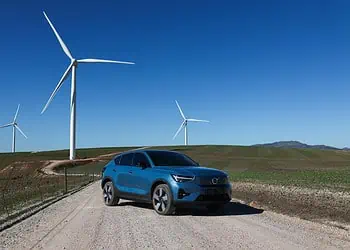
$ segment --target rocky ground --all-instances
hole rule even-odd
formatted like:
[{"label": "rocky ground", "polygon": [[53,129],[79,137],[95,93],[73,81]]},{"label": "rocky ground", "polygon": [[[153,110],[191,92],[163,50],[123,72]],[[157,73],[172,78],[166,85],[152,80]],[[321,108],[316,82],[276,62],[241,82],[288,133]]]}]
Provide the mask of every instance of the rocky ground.
[{"label": "rocky ground", "polygon": [[233,188],[234,196],[257,207],[261,207],[270,210],[290,215],[297,216],[301,218],[337,225],[346,229],[350,229],[345,225],[350,223],[350,193],[325,189],[323,190],[289,186],[262,184],[255,183],[238,182],[233,184]]}]

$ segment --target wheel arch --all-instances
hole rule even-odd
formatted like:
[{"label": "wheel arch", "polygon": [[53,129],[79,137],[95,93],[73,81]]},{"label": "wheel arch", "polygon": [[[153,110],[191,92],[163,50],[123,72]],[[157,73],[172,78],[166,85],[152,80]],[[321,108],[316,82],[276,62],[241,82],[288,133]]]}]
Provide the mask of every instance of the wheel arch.
[{"label": "wheel arch", "polygon": [[152,198],[153,192],[156,187],[161,184],[165,184],[169,186],[170,187],[169,183],[166,180],[162,179],[158,179],[154,181],[151,187],[150,194],[150,200],[152,200]]},{"label": "wheel arch", "polygon": [[101,188],[103,188],[106,183],[110,181],[113,183],[112,178],[108,176],[104,178],[101,183]]}]

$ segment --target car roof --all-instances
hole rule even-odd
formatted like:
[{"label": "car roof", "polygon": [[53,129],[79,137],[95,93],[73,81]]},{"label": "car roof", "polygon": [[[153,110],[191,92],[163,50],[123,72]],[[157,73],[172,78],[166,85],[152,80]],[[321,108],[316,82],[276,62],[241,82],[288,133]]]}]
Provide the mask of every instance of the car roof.
[{"label": "car roof", "polygon": [[115,156],[115,157],[130,153],[134,153],[138,152],[140,153],[155,152],[171,152],[180,153],[180,152],[169,150],[165,150],[149,149],[134,149],[136,150],[131,150],[123,152],[120,153]]}]

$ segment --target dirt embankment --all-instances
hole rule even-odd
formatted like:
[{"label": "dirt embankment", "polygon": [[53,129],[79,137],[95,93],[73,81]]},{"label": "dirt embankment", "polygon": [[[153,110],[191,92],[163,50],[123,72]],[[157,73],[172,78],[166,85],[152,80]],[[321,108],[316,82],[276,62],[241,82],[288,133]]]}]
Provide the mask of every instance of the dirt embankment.
[{"label": "dirt embankment", "polygon": [[330,221],[334,221],[347,224],[350,223],[350,193],[344,192],[340,192],[324,189],[324,190],[296,187],[277,185],[237,182],[238,183],[233,183],[233,196],[245,201],[253,206],[262,208],[310,220],[328,223]]},{"label": "dirt embankment", "polygon": [[[119,151],[117,152],[111,153],[97,156],[95,157],[82,159],[70,160],[52,160],[43,162],[43,166],[42,170],[45,174],[52,175],[60,175],[60,174],[56,172],[56,171],[62,167],[67,166],[71,166],[82,165],[94,162],[104,161],[108,161],[109,160],[114,156],[119,153],[122,153]],[[145,146],[147,147],[138,148],[130,150],[128,151],[139,150],[149,148],[152,146]]]},{"label": "dirt embankment", "polygon": [[89,159],[85,159],[83,160],[54,160],[48,161],[44,163],[44,167],[40,170],[44,173],[48,175],[60,175],[60,173],[56,172],[56,171],[62,167],[67,166],[82,165],[87,164],[93,162],[93,160]]},{"label": "dirt embankment", "polygon": [[[117,152],[111,153],[97,156],[95,157],[82,159],[70,160],[55,160],[45,161],[43,165],[42,172],[49,175],[60,175],[60,174],[56,172],[56,171],[62,167],[67,166],[71,166],[82,165],[94,162],[104,161],[108,161],[109,160],[114,156],[119,153],[122,153],[119,151]],[[128,151],[139,150],[149,148],[152,146],[145,146],[147,147],[138,148]]]},{"label": "dirt embankment", "polygon": [[93,162],[106,161],[110,159],[119,152],[115,152],[117,153],[113,153],[97,156],[97,157],[81,159],[71,160],[54,160],[46,161],[44,162],[44,166],[41,171],[48,175],[60,175],[60,173],[56,172],[56,171],[65,166],[70,166],[83,165],[88,164]]}]

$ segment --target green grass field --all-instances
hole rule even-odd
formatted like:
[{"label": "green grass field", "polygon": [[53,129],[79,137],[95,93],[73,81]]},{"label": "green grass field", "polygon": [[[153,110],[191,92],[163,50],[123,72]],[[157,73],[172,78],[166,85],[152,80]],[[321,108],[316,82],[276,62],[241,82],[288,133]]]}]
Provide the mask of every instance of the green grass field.
[{"label": "green grass field", "polygon": [[[69,173],[80,174],[78,173],[96,174],[100,174],[103,167],[104,166],[106,165],[107,161],[102,161],[104,162],[89,163],[91,164],[82,165],[71,167],[68,168]],[[58,172],[63,173],[64,171],[64,169],[60,168]]]},{"label": "green grass field", "polygon": [[[304,149],[288,149],[274,148],[252,147],[228,146],[181,146],[179,147],[155,147],[152,149],[167,149],[182,152],[188,155],[202,165],[221,169],[229,173],[232,181],[244,181],[264,183],[301,186],[305,187],[322,188],[326,187],[333,189],[350,191],[350,153],[343,151]],[[102,168],[107,162],[99,162],[70,168],[70,171],[76,173],[100,173]]]},{"label": "green grass field", "polygon": [[[152,149],[164,149],[173,150],[185,153],[204,166],[217,168],[226,171],[230,174],[232,181],[246,181],[290,185],[321,187],[331,187],[339,189],[349,190],[350,184],[350,152],[337,150],[297,149],[270,148],[262,147],[234,146],[223,146],[210,145],[206,146],[184,146],[152,147]],[[35,161],[53,159],[67,159],[68,155],[68,150],[33,153],[0,154],[0,169],[12,162],[17,161]],[[128,150],[133,148],[102,148],[80,149],[76,152],[79,158],[94,157],[99,155]],[[107,162],[99,162],[68,168],[71,173],[100,173],[102,168]]]}]

